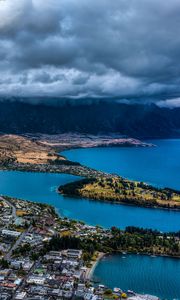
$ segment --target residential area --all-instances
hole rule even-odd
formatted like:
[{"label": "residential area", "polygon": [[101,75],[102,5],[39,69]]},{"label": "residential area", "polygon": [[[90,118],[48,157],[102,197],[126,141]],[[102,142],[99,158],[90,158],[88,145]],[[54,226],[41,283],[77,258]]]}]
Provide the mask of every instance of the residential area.
[{"label": "residential area", "polygon": [[[159,298],[148,295],[139,295],[131,291],[123,291],[117,287],[112,290],[98,282],[94,282],[91,278],[91,272],[94,265],[103,253],[96,253],[90,256],[91,248],[85,244],[82,249],[75,249],[66,247],[66,245],[75,245],[76,241],[101,241],[112,238],[112,231],[100,227],[87,225],[82,222],[73,221],[66,218],[60,218],[55,211],[53,207],[45,204],[31,202],[23,200],[2,196],[0,199],[0,259],[0,299],[5,300],[14,299],[18,300],[27,299],[47,300],[60,299],[75,299],[94,300],[113,299],[146,300],[156,300]],[[59,242],[59,237],[64,237],[63,243],[66,243],[59,248],[68,248],[61,250],[52,250],[55,245]],[[69,235],[72,238],[68,241]],[[94,248],[91,252],[94,253]]]}]

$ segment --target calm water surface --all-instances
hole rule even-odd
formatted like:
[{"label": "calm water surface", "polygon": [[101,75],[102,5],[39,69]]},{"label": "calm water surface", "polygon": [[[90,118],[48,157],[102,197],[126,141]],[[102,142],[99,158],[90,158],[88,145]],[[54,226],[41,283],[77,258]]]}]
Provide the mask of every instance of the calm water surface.
[{"label": "calm water surface", "polygon": [[124,255],[119,254],[115,255],[111,255],[104,258],[99,262],[93,274],[93,278],[110,287],[110,288],[119,287],[124,290],[130,289],[140,293],[149,293],[158,296],[162,299],[166,299],[170,300],[175,299],[180,299],[180,260],[176,259],[159,257],[153,258],[149,256],[141,255]]},{"label": "calm water surface", "polygon": [[163,231],[176,231],[180,229],[180,212],[155,209],[143,208],[121,205],[117,204],[105,203],[98,201],[66,197],[64,197],[56,192],[58,186],[80,178],[71,175],[63,174],[32,173],[27,172],[5,171],[0,171],[0,194],[2,194],[24,199],[40,202],[47,203],[54,205],[61,215],[74,219],[84,221],[89,224],[96,225],[101,225],[104,227],[109,228],[114,225],[121,228],[124,228],[129,225],[140,226],[140,227],[157,229]]},{"label": "calm water surface", "polygon": [[103,148],[81,149],[77,149],[63,152],[70,160],[77,161],[85,165],[107,172],[118,174],[127,178],[146,182],[158,186],[174,188],[180,190],[180,139],[175,139],[171,140],[154,140],[148,141],[158,146],[156,147],[149,147],[145,148],[139,147],[119,147]]}]

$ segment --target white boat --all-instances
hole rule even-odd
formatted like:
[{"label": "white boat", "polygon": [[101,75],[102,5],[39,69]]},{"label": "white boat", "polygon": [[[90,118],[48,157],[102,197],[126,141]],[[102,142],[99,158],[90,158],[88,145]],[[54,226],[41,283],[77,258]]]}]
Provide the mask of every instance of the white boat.
[{"label": "white boat", "polygon": [[131,290],[127,290],[127,293],[135,295],[135,292]]}]

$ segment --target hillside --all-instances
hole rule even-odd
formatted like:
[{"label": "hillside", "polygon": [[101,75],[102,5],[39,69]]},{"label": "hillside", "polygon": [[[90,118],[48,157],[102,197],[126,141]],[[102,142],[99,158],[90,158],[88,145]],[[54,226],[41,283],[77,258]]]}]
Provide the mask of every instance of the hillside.
[{"label": "hillside", "polygon": [[15,162],[19,163],[28,164],[26,163],[33,164],[46,164],[50,161],[52,162],[57,160],[65,160],[64,157],[57,155],[53,149],[50,146],[42,144],[39,142],[22,136],[14,135],[0,135],[0,165],[6,165],[9,163]]},{"label": "hillside", "polygon": [[135,138],[157,138],[180,137],[180,108],[173,109],[161,108],[155,105],[130,105],[111,102],[94,102],[89,105],[81,104],[74,105],[68,102],[61,106],[51,106],[39,104],[37,105],[33,105],[22,102],[10,102],[6,101],[0,101],[0,132],[13,134],[26,133],[37,133],[54,134],[70,132],[96,134],[103,133],[116,133]]}]

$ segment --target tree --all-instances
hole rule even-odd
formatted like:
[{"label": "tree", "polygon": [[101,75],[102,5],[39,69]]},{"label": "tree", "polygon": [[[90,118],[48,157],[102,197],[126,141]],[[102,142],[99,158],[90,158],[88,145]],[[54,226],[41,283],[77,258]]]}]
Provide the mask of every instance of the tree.
[{"label": "tree", "polygon": [[111,295],[112,294],[112,290],[111,289],[107,289],[105,292],[106,295]]},{"label": "tree", "polygon": [[0,265],[2,269],[5,269],[9,267],[9,262],[3,258],[0,260]]}]

